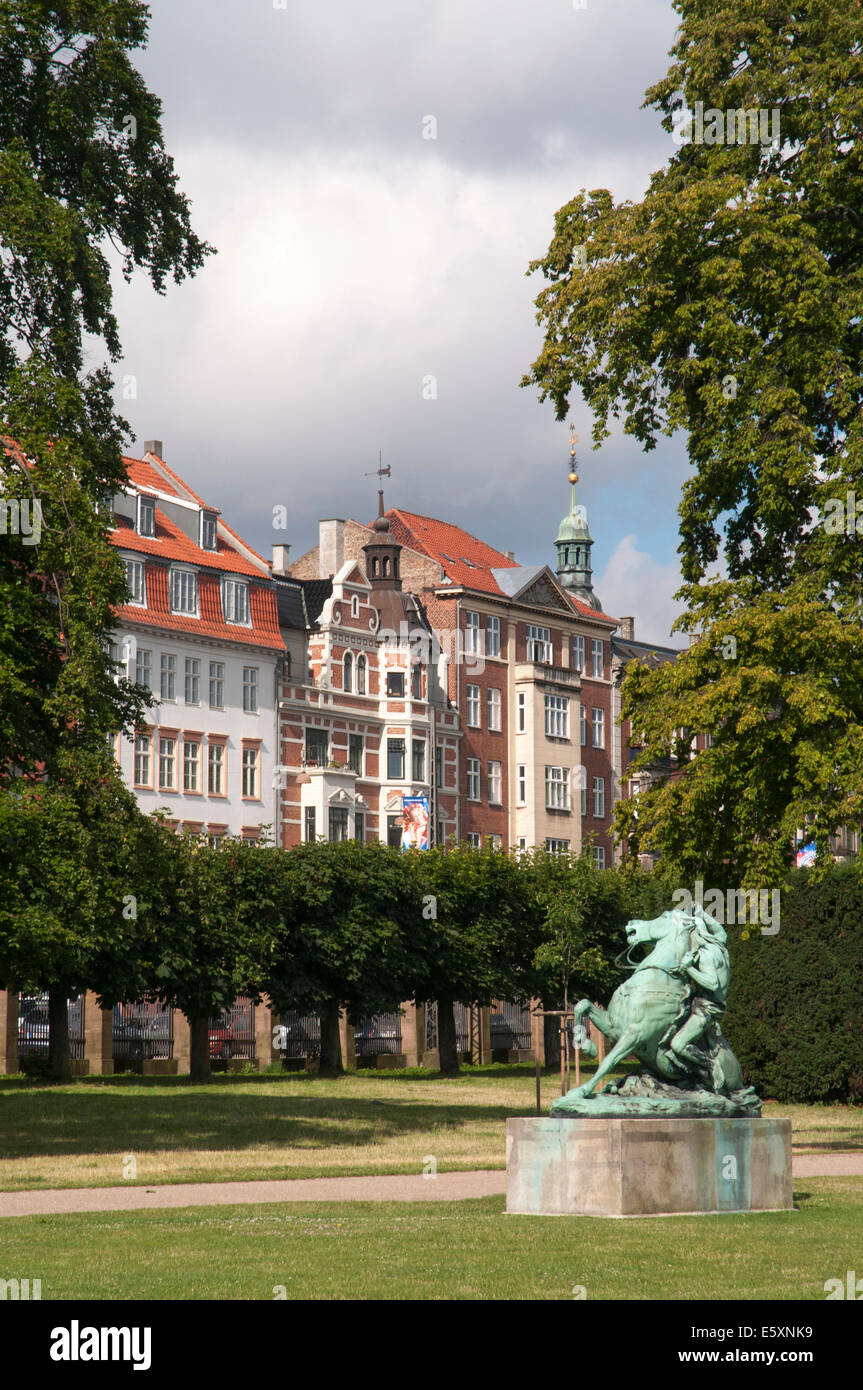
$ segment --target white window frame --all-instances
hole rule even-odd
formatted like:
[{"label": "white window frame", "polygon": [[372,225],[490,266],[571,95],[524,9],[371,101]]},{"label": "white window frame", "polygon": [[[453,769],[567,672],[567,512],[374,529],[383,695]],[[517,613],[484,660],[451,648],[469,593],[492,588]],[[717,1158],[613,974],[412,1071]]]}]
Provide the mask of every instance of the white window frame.
[{"label": "white window frame", "polygon": [[488,731],[500,732],[502,727],[502,692],[500,688],[494,687],[487,687],[487,707]]},{"label": "white window frame", "polygon": [[585,748],[588,744],[588,733],[587,710],[583,702],[580,706],[580,745]]},{"label": "white window frame", "polygon": [[201,744],[199,739],[183,739],[183,792],[197,794],[200,790],[200,756]]},{"label": "white window frame", "polygon": [[[221,662],[209,661],[209,708],[224,709],[225,662]],[[216,692],[220,697],[217,701],[213,701],[214,685],[216,688]]]},{"label": "white window frame", "polygon": [[569,771],[566,767],[546,765],[545,770],[545,802],[547,810],[553,810],[570,811],[569,789],[570,785]]},{"label": "white window frame", "polygon": [[481,694],[479,685],[468,683],[466,687],[466,722],[469,727],[481,728],[481,711],[480,702]]},{"label": "white window frame", "polygon": [[160,701],[173,701],[176,697],[176,654],[162,652],[160,656]]},{"label": "white window frame", "polygon": [[553,655],[550,629],[541,625],[526,624],[526,659],[537,664],[551,664]]},{"label": "white window frame", "polygon": [[[160,791],[168,791],[172,792],[177,790],[177,763],[176,759],[177,739],[173,736],[160,734],[158,755],[159,761],[159,777],[158,786]],[[166,779],[163,773],[163,769],[170,766],[170,778]]]},{"label": "white window frame", "polygon": [[526,732],[526,692],[521,691],[517,693],[517,706],[516,733],[522,733]]},{"label": "white window frame", "polygon": [[260,768],[260,748],[245,746],[242,751],[242,794],[245,799],[259,800]]},{"label": "white window frame", "polygon": [[144,561],[124,557],[124,564],[126,575],[126,580],[130,595],[127,601],[132,606],[146,607],[146,575]]},{"label": "white window frame", "polygon": [[479,758],[467,758],[466,763],[467,789],[467,801],[478,802],[481,797],[481,766]]},{"label": "white window frame", "polygon": [[482,648],[480,618],[480,612],[471,610],[465,610],[464,649],[465,654],[482,654]]},{"label": "white window frame", "polygon": [[[153,741],[150,733],[136,735],[134,751],[134,767],[133,771],[134,785],[146,787],[151,785],[151,760],[153,748]],[[139,775],[139,769],[146,769],[146,776]]]},{"label": "white window frame", "polygon": [[578,673],[583,673],[585,669],[586,656],[585,649],[585,639],[583,635],[576,633],[573,637],[573,670]]},{"label": "white window frame", "polygon": [[151,649],[138,648],[136,652],[135,673],[135,682],[148,690],[152,690],[152,680]]},{"label": "white window frame", "polygon": [[592,747],[601,749],[605,747],[605,736],[604,709],[594,707],[592,710],[592,726],[591,730],[592,736]]},{"label": "white window frame", "polygon": [[170,605],[172,613],[179,613],[195,617],[199,617],[198,598],[197,572],[186,568],[172,566],[170,572],[169,590],[170,594]]},{"label": "white window frame", "polygon": [[502,762],[495,760],[490,760],[487,765],[488,787],[488,799],[490,805],[502,805]]},{"label": "white window frame", "polygon": [[592,678],[597,679],[602,679],[604,675],[604,645],[602,639],[593,638],[591,641],[591,670]]},{"label": "white window frame", "polygon": [[544,698],[545,720],[545,736],[564,739],[569,739],[569,701],[568,697],[546,694]]},{"label": "white window frame", "polygon": [[500,656],[501,646],[501,626],[500,617],[493,615],[487,616],[486,631],[486,655],[495,657]]},{"label": "white window frame", "polygon": [[601,870],[606,869],[606,852],[604,846],[595,845],[593,848],[593,856],[596,867]]},{"label": "white window frame", "polygon": [[[209,552],[216,552],[218,549],[218,519],[216,514],[211,512],[202,511],[201,516],[201,548]],[[209,527],[212,527],[212,533],[213,545],[206,544],[210,533]]]},{"label": "white window frame", "polygon": [[225,622],[237,626],[251,627],[249,585],[247,581],[223,576],[222,581],[222,605]]},{"label": "white window frame", "polygon": [[248,713],[259,713],[258,693],[259,687],[258,677],[259,673],[259,667],[243,666],[243,712]]},{"label": "white window frame", "polygon": [[594,776],[592,782],[593,808],[593,816],[600,819],[605,819],[605,781],[604,777],[598,777]]},{"label": "white window frame", "polygon": [[546,853],[558,855],[568,854],[570,849],[570,841],[567,839],[553,838],[547,838],[545,843]]},{"label": "white window frame", "polygon": [[[155,519],[156,506],[155,499],[143,496],[138,493],[137,533],[142,536],[153,538],[156,532],[156,517]],[[144,530],[144,515],[145,507],[152,516],[152,530]]]},{"label": "white window frame", "polygon": [[526,774],[526,764],[519,764],[517,767],[517,804],[521,806],[526,805],[526,785],[527,781]]},{"label": "white window frame", "polygon": [[468,832],[465,837],[466,842],[469,846],[477,849],[481,848],[481,837],[479,832]]},{"label": "white window frame", "polygon": [[[207,783],[208,795],[221,796],[225,795],[225,779],[226,769],[225,746],[222,742],[215,743],[211,741],[208,745],[208,755],[207,766],[208,770]],[[214,771],[218,777],[213,777]],[[216,787],[213,782],[219,783]]]},{"label": "white window frame", "polygon": [[200,659],[186,657],[184,671],[184,699],[186,704],[192,704],[196,705],[200,703]]}]

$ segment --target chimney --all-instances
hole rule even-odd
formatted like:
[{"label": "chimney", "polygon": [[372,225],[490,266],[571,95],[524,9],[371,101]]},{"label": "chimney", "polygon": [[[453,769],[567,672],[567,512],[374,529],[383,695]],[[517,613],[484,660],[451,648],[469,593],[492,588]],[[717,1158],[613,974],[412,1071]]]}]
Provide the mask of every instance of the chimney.
[{"label": "chimney", "polygon": [[507,559],[515,563],[515,556],[514,551],[508,549],[505,553]]},{"label": "chimney", "polygon": [[289,575],[289,556],[291,548],[290,544],[278,543],[272,544],[272,571],[274,575],[285,577]]},{"label": "chimney", "polygon": [[635,621],[633,616],[627,616],[619,619],[619,636],[624,640],[635,641]]},{"label": "chimney", "polygon": [[338,573],[344,563],[345,521],[341,519],[328,519],[319,521],[319,576],[324,579]]},{"label": "chimney", "polygon": [[163,441],[156,439],[144,441],[144,454],[150,453],[160,459],[164,459],[163,450]]}]

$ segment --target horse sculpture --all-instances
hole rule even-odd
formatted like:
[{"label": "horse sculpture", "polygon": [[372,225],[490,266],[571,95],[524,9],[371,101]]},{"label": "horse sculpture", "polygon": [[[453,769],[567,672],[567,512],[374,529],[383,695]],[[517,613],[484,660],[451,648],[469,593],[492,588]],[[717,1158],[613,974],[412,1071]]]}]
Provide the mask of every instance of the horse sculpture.
[{"label": "horse sculpture", "polygon": [[[668,1112],[727,1115],[760,1113],[761,1103],[752,1088],[744,1088],[741,1067],[722,1033],[719,1021],[724,1014],[730,971],[725,929],[700,907],[692,915],[674,909],[653,920],[632,920],[625,926],[628,947],[623,965],[633,974],[616,989],[606,1011],[584,998],[574,1007],[575,1043],[587,1056],[596,1057],[598,1048],[588,1038],[583,1020],[589,1018],[613,1045],[592,1077],[552,1104],[552,1113],[598,1114],[601,1099],[604,1114],[614,1113],[616,1095],[620,1113]],[[597,1097],[596,1085],[629,1055],[635,1055],[647,1070],[619,1087],[612,1083]],[[630,953],[639,944],[653,945],[646,956],[635,962]],[[638,1104],[638,1096],[650,1103]]]}]

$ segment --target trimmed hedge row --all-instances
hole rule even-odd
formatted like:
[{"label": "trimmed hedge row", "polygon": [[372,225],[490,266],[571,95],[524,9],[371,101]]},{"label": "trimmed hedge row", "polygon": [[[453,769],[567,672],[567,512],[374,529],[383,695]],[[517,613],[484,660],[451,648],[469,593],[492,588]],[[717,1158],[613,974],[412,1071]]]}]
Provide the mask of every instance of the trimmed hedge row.
[{"label": "trimmed hedge row", "polygon": [[774,936],[756,935],[741,941],[733,928],[729,931],[732,973],[728,1011],[722,1027],[743,1067],[746,1079],[765,1098],[797,1102],[863,1102],[863,879],[854,865],[837,867],[822,881],[813,883],[806,870],[796,871],[782,893],[780,931]]}]

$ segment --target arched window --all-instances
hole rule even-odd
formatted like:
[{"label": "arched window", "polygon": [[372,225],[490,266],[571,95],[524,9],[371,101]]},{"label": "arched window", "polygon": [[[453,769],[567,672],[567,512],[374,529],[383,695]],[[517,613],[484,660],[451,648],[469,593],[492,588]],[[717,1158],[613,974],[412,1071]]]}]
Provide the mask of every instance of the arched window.
[{"label": "arched window", "polygon": [[372,577],[378,577],[378,558],[373,556],[371,564],[371,569]]},{"label": "arched window", "polygon": [[361,654],[357,660],[357,667],[356,671],[357,681],[357,693],[366,694],[366,658]]},{"label": "arched window", "polygon": [[343,687],[345,692],[352,692],[353,686],[353,658],[350,652],[346,652],[344,657],[343,670]]},{"label": "arched window", "polygon": [[390,568],[390,564],[389,557],[384,556],[382,562],[382,575],[385,577],[389,576]]}]

